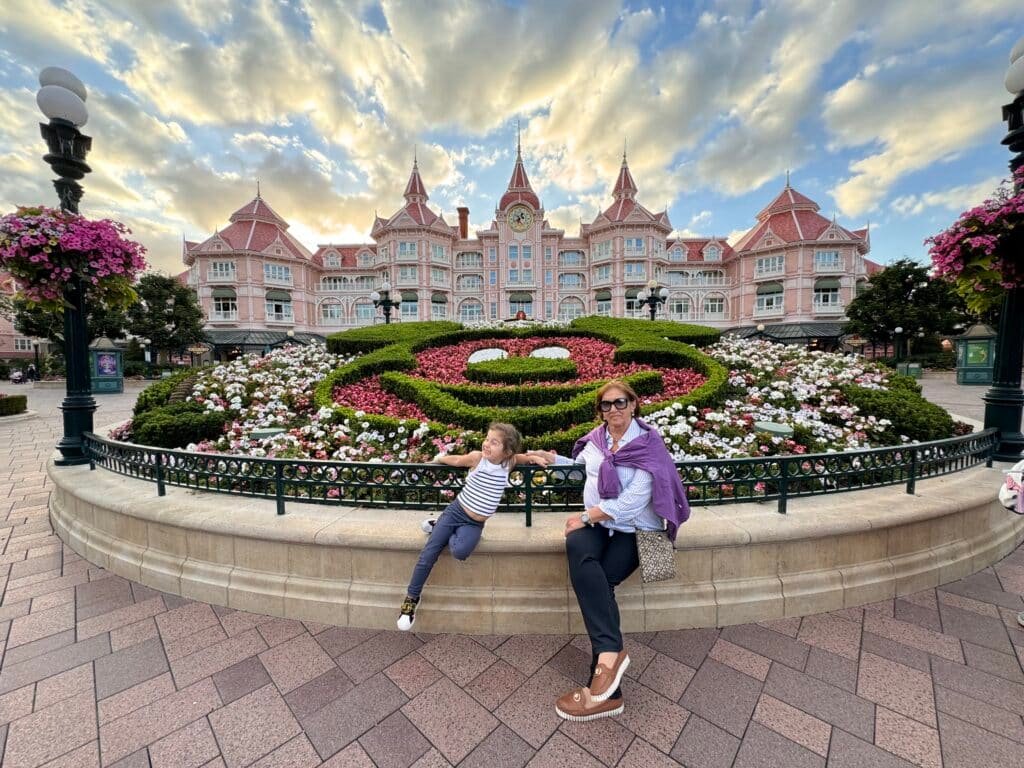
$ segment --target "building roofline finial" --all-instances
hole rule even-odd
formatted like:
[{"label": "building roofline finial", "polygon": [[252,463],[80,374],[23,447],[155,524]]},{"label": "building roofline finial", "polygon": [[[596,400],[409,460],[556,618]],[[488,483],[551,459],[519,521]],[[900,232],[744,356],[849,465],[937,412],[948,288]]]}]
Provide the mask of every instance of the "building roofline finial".
[{"label": "building roofline finial", "polygon": [[517,156],[521,157],[521,124],[519,118],[517,118]]},{"label": "building roofline finial", "polygon": [[786,185],[785,183],[786,188],[790,188],[790,171],[788,168],[786,171]]},{"label": "building roofline finial", "polygon": [[414,143],[414,167],[415,169],[418,165],[418,145]]},{"label": "building roofline finial", "polygon": [[261,197],[260,188],[260,182],[258,178],[257,177],[256,184],[256,196],[258,199]]},{"label": "building roofline finial", "polygon": [[627,160],[628,138],[624,137],[623,156],[623,164],[625,165],[627,162]]}]

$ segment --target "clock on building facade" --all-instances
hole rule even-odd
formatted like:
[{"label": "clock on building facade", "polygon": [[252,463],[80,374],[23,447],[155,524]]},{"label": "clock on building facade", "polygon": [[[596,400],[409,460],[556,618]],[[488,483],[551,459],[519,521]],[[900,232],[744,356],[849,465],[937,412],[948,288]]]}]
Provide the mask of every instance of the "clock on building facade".
[{"label": "clock on building facade", "polygon": [[511,228],[517,232],[523,232],[529,229],[534,223],[534,217],[533,213],[528,207],[521,205],[516,205],[509,210],[508,217],[508,221]]}]

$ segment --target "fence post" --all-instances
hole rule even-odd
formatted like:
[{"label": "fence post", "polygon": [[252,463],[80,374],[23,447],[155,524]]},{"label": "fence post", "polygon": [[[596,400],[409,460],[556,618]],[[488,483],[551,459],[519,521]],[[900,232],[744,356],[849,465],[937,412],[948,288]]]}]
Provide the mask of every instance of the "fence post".
[{"label": "fence post", "polygon": [[778,506],[778,512],[785,515],[787,512],[788,472],[788,460],[783,456],[780,460],[780,469],[779,488],[780,494]]},{"label": "fence post", "polygon": [[95,450],[88,439],[83,439],[83,447],[86,451],[88,458],[90,471],[94,471],[96,469],[95,456]]},{"label": "fence post", "polygon": [[526,485],[525,492],[525,513],[526,527],[532,527],[532,504],[533,482],[533,469],[529,468],[524,471],[524,480]]},{"label": "fence post", "polygon": [[275,462],[275,492],[277,515],[285,515],[285,507],[283,481],[283,464],[280,462]]},{"label": "fence post", "polygon": [[164,479],[164,469],[163,454],[161,451],[157,451],[155,455],[156,459],[156,479],[158,492],[158,496],[162,497],[166,495],[166,491]]},{"label": "fence post", "polygon": [[906,493],[911,495],[915,494],[918,455],[916,446],[912,446],[910,449],[911,453],[910,462],[910,472],[907,481]]}]

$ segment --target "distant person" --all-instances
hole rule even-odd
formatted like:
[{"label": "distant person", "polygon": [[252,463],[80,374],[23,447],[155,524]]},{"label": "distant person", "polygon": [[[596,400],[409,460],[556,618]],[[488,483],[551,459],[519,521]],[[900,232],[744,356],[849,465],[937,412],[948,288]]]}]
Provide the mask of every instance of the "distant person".
[{"label": "distant person", "polygon": [[38,380],[38,374],[34,364],[29,364],[26,373],[27,379],[30,381],[34,381]]},{"label": "distant person", "polygon": [[451,466],[470,468],[463,488],[437,519],[429,518],[423,521],[422,528],[429,536],[413,572],[397,622],[398,630],[407,631],[412,628],[423,588],[435,563],[446,545],[457,560],[466,560],[477,546],[485,523],[495,513],[507,486],[510,470],[518,463],[535,463],[543,466],[548,463],[546,456],[520,453],[523,441],[515,427],[509,424],[494,422],[489,427],[481,449],[462,455],[438,454],[433,461]]}]

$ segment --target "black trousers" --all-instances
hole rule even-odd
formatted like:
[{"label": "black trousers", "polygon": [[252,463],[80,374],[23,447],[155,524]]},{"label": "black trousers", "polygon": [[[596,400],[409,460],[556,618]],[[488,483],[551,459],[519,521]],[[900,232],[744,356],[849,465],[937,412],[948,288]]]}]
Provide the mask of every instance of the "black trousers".
[{"label": "black trousers", "polygon": [[[592,646],[591,678],[596,667],[598,655],[603,652],[620,652],[623,648],[619,611],[613,590],[639,566],[635,534],[616,532],[610,536],[608,529],[598,525],[571,532],[565,540],[570,577]],[[621,691],[617,690],[611,698],[621,698]]]}]

